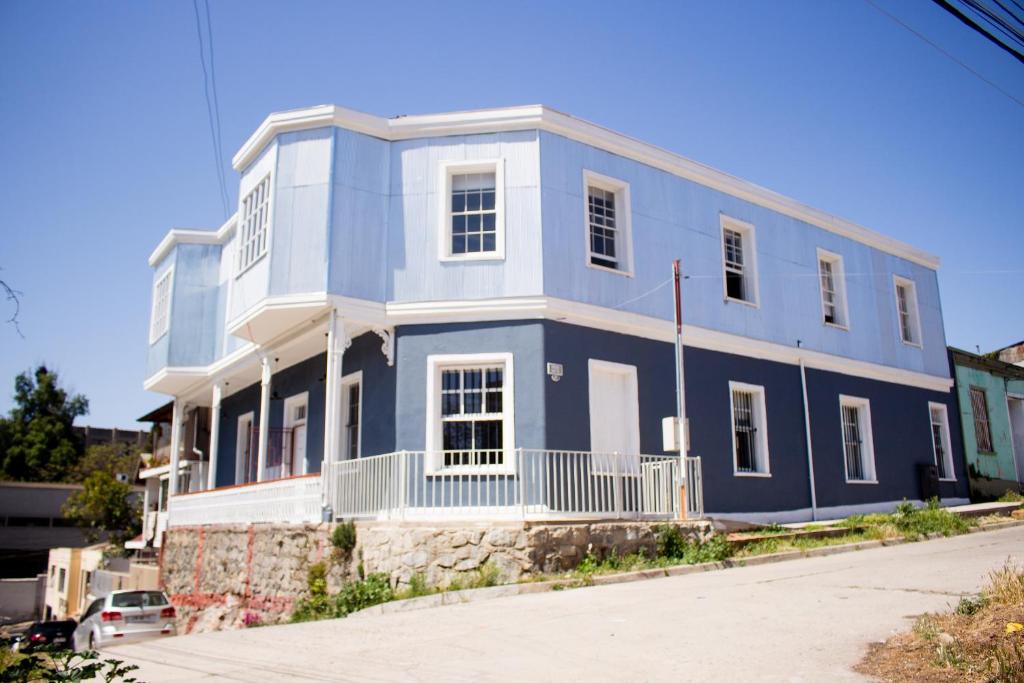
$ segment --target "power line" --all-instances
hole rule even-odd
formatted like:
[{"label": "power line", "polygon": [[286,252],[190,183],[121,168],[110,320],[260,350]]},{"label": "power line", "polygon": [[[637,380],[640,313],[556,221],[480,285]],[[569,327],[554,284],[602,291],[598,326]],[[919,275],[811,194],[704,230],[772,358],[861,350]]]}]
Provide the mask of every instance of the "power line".
[{"label": "power line", "polygon": [[[219,159],[224,159],[222,133],[218,94],[215,71],[214,44],[212,30],[212,21],[210,15],[209,0],[204,0],[206,14],[210,64],[210,73],[211,89],[213,94],[214,116],[216,125],[217,137],[216,143]],[[231,198],[230,194],[227,190],[226,180],[224,184],[225,190],[225,198],[229,207],[231,204]],[[223,164],[221,167],[223,177]]]},{"label": "power line", "polygon": [[206,65],[201,23],[197,0],[193,0],[193,4],[196,23],[200,62],[203,75],[204,94],[208,117],[208,122],[211,134],[212,148],[215,164],[215,170],[220,190],[225,219],[230,215],[221,157],[218,150],[218,138],[214,121],[213,109],[211,103],[209,78]]},{"label": "power line", "polygon": [[940,52],[949,59],[960,66],[979,79],[986,83],[1023,108],[1024,108],[1024,102],[958,59],[943,48],[929,39],[921,33],[881,7],[872,0],[865,0],[869,5],[907,30]]},{"label": "power line", "polygon": [[987,31],[970,17],[965,14],[946,0],[932,0],[938,5],[960,21],[1012,56],[1024,65],[1024,55],[1019,52],[1012,47],[1004,43]]}]

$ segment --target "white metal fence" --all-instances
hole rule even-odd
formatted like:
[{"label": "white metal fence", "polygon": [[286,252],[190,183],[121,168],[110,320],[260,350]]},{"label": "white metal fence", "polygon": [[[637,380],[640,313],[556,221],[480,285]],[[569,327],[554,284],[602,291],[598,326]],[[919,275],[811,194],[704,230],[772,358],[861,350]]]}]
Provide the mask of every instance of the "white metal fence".
[{"label": "white metal fence", "polygon": [[169,500],[169,523],[171,527],[211,524],[240,524],[273,522],[282,523],[319,522],[322,518],[321,477],[317,475],[310,475],[171,496]]},{"label": "white metal fence", "polygon": [[336,518],[404,519],[409,518],[599,518],[608,519],[639,518],[666,519],[679,517],[679,506],[685,498],[688,518],[703,516],[700,458],[687,458],[685,496],[680,492],[683,482],[679,456],[624,455],[568,451],[519,449],[508,452],[495,451],[469,465],[452,465],[451,453],[405,451],[325,464],[325,496]]}]

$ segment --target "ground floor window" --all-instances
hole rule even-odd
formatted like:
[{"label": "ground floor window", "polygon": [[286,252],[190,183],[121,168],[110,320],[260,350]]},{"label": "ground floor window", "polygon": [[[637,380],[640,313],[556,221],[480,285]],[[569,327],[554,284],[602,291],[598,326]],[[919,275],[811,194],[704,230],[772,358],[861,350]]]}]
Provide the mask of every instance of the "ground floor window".
[{"label": "ground floor window", "polygon": [[354,459],[360,457],[361,451],[362,380],[362,372],[358,371],[342,378],[342,459]]},{"label": "ground floor window", "polygon": [[871,483],[876,482],[870,412],[870,404],[867,399],[845,396],[841,396],[840,400],[843,447],[847,483]]},{"label": "ground floor window", "polygon": [[255,424],[253,411],[238,417],[236,439],[236,483],[240,484],[257,481],[257,452],[258,434]]},{"label": "ground floor window", "polygon": [[432,462],[435,468],[500,468],[509,464],[509,452],[515,446],[512,437],[512,354],[493,355],[431,356],[428,360],[428,405],[432,418],[428,423],[427,447],[433,452]]},{"label": "ground floor window", "polygon": [[739,475],[769,475],[769,470],[765,396],[764,387],[734,382],[730,382],[734,467],[734,474]]}]

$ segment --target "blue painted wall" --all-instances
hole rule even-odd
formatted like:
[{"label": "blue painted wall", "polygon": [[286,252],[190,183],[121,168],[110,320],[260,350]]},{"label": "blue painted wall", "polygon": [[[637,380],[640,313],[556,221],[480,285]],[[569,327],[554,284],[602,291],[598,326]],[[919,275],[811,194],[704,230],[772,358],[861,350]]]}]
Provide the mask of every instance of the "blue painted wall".
[{"label": "blue painted wall", "polygon": [[513,321],[509,322],[406,326],[397,328],[396,360],[397,372],[396,442],[397,449],[424,450],[426,434],[426,389],[427,357],[434,354],[513,353],[515,406],[515,446],[525,448],[544,448],[545,440],[544,368],[543,347],[543,323],[536,321]]},{"label": "blue painted wall", "polygon": [[236,459],[238,418],[251,411],[255,412],[253,425],[258,426],[260,418],[260,386],[257,382],[223,398],[221,406],[220,427],[218,442],[218,456],[216,482],[218,487],[236,484]]},{"label": "blue painted wall", "polygon": [[389,367],[381,348],[382,338],[374,333],[366,333],[354,339],[352,344],[345,352],[343,358],[343,376],[358,371],[362,372],[362,378],[361,457],[396,451],[395,409],[396,405],[396,366]]},{"label": "blue painted wall", "polygon": [[[671,259],[679,257],[689,278],[684,285],[684,320],[694,325],[788,345],[800,339],[806,348],[944,377],[949,377],[936,274],[928,269],[800,221],[631,160],[546,132],[540,133],[545,294],[672,320],[671,290],[627,304],[623,303],[652,289],[671,275]],[[635,278],[586,267],[583,189],[584,168],[630,183]],[[755,225],[761,308],[724,302],[720,218],[722,213]],[[848,332],[822,324],[816,252],[818,246],[844,256],[851,326]],[[892,278],[895,273],[916,281],[924,346],[923,350],[905,345],[899,340]]]}]

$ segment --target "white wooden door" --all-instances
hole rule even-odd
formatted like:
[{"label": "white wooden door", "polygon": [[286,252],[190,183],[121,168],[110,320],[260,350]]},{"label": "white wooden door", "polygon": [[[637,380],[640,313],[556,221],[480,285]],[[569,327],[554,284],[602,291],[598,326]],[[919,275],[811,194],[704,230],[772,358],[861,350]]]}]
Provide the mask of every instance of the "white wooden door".
[{"label": "white wooden door", "polygon": [[[636,366],[591,359],[589,363],[589,400],[591,451],[595,454],[594,461],[595,470],[611,470],[614,464],[611,459],[601,455],[614,453],[636,455],[640,453],[639,411]],[[628,469],[632,469],[632,460]],[[620,463],[619,472],[623,470]]]}]

